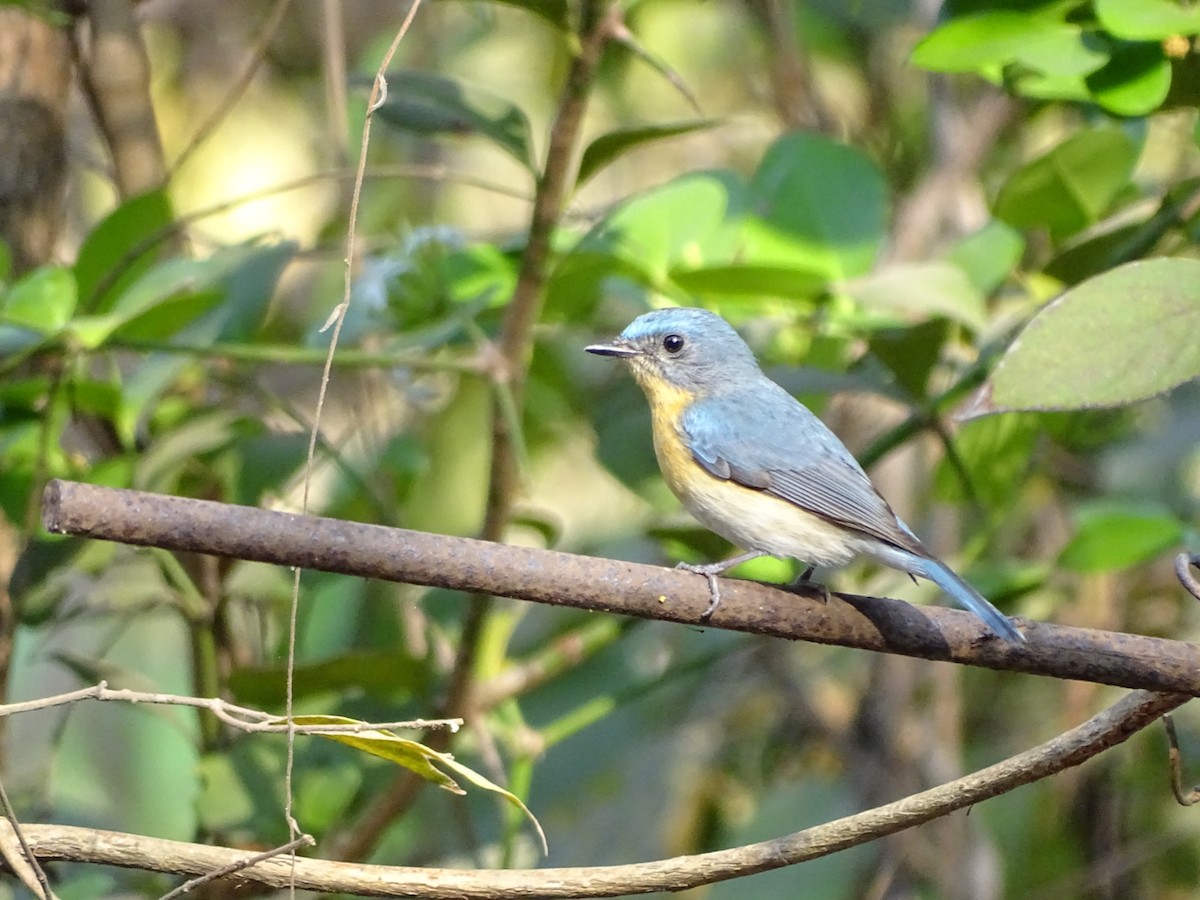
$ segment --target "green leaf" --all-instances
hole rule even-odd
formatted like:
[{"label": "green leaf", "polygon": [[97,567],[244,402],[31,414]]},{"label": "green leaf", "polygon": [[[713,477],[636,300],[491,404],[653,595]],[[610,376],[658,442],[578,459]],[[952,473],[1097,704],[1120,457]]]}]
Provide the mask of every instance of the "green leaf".
[{"label": "green leaf", "polygon": [[1012,410],[1065,410],[1129,404],[1161,393],[1200,376],[1200,305],[1200,260],[1158,258],[1130,263],[1086,281],[1061,295],[1036,314],[1000,359],[992,375],[961,416],[965,418]]},{"label": "green leaf", "polygon": [[1127,187],[1142,146],[1120,128],[1110,126],[1090,130],[1071,137],[1049,152],[1018,169],[1002,188],[995,202],[995,215],[1016,228],[1047,227],[1056,240],[1070,235],[1095,222],[1110,209],[1114,201]]},{"label": "green leaf", "polygon": [[[342,691],[353,687],[393,701],[399,696],[416,694],[427,688],[428,670],[411,657],[401,652],[355,651],[315,662],[296,664],[293,677],[293,690],[298,699],[323,693]],[[272,706],[284,701],[286,689],[286,666],[260,668],[240,668],[230,675],[230,689],[239,702],[257,707]]]},{"label": "green leaf", "polygon": [[1160,44],[1152,43],[1120,44],[1114,49],[1111,60],[1102,68],[1088,75],[1085,82],[1095,101],[1112,113],[1125,116],[1140,116],[1152,112],[1164,102],[1170,89],[1172,80],[1171,65]]},{"label": "green leaf", "polygon": [[882,361],[895,376],[897,381],[911,397],[920,398],[925,396],[929,377],[940,356],[941,350],[947,336],[948,327],[945,319],[932,319],[914,327],[879,331],[872,335],[869,344],[871,352]]},{"label": "green leaf", "polygon": [[831,281],[863,275],[871,269],[884,239],[887,210],[886,187],[880,171],[866,156],[851,148],[814,133],[798,132],[784,135],[768,149],[750,184],[751,211],[742,230],[739,262],[749,265],[804,269],[820,273]]},{"label": "green leaf", "polygon": [[173,211],[166,190],[156,190],[126,200],[89,232],[77,255],[74,270],[85,312],[93,313],[107,311],[112,302],[153,265],[155,258],[153,247],[147,243],[153,236],[166,233],[173,221]]},{"label": "green leaf", "polygon": [[522,9],[540,17],[561,31],[566,30],[569,24],[567,0],[497,0],[507,5]]},{"label": "green leaf", "polygon": [[1192,2],[1181,2],[1174,0],[1094,0],[1093,6],[1095,14],[1101,25],[1114,36],[1128,40],[1159,41],[1174,35],[1188,35],[1200,33],[1200,6]]},{"label": "green leaf", "polygon": [[673,287],[671,279],[683,271],[725,264],[735,255],[737,226],[745,203],[745,188],[736,175],[722,171],[690,173],[642,193],[616,208],[567,251],[549,280],[547,306],[550,314],[595,302],[616,277],[653,290],[669,292]]},{"label": "green leaf", "polygon": [[625,153],[644,144],[712,127],[719,123],[715,120],[705,119],[658,125],[652,125],[618,130],[604,134],[592,141],[585,150],[581,159],[575,186],[581,185],[603,168]]},{"label": "green leaf", "polygon": [[[400,765],[442,788],[458,794],[466,794],[455,780],[443,770],[448,770],[484,790],[497,794],[522,811],[534,826],[541,840],[544,852],[548,852],[545,835],[539,822],[520,799],[480,774],[458,762],[449,754],[439,752],[417,742],[401,738],[389,730],[374,729],[358,732],[342,731],[310,732]],[[294,724],[302,726],[349,725],[366,724],[356,720],[332,715],[305,715],[294,717]],[[286,724],[282,719],[273,724]]]},{"label": "green leaf", "polygon": [[478,134],[489,139],[532,173],[536,173],[536,161],[533,154],[530,124],[524,112],[517,106],[482,87],[470,86],[456,80],[424,72],[405,71],[388,73],[388,98],[377,112],[382,120],[402,129],[425,135],[458,135]]},{"label": "green leaf", "polygon": [[993,220],[979,230],[960,239],[946,254],[946,259],[963,270],[976,290],[985,297],[990,295],[1000,287],[1019,263],[1025,247],[1025,241],[1021,234],[1003,222]]},{"label": "green leaf", "polygon": [[1183,534],[1182,524],[1167,511],[1146,505],[1117,501],[1101,501],[1081,508],[1077,516],[1076,533],[1059,557],[1059,565],[1074,571],[1092,573],[1118,570],[1152,560],[1181,541]]},{"label": "green leaf", "polygon": [[897,263],[846,284],[845,290],[869,311],[893,313],[908,321],[921,321],[933,316],[941,316],[958,322],[976,331],[982,330],[985,320],[985,302],[961,268],[950,262]]},{"label": "green leaf", "polygon": [[1012,11],[989,11],[956,17],[936,29],[917,45],[911,56],[912,63],[928,70],[948,72],[998,72],[1002,66],[1017,64],[1022,68],[1055,75],[1083,75],[1100,67],[1108,56],[1087,40],[1081,26],[1054,19]]},{"label": "green leaf", "polygon": [[35,270],[14,284],[3,297],[3,302],[0,308],[0,320],[6,324],[30,330],[44,336],[58,334],[70,320],[75,310],[77,300],[76,283],[70,270],[59,267],[44,267]]},{"label": "green leaf", "polygon": [[790,298],[811,298],[827,288],[827,280],[821,273],[797,268],[745,265],[735,265],[713,266],[690,269],[678,269],[670,272],[670,279],[686,292],[699,296],[724,295],[747,296],[768,296]]}]

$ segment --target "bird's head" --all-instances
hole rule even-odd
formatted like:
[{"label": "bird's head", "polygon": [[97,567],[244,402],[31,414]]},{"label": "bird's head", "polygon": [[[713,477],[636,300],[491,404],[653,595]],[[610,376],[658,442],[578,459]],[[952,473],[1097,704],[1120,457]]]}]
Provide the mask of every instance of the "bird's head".
[{"label": "bird's head", "polygon": [[628,362],[637,381],[646,391],[669,386],[695,396],[711,394],[741,378],[758,376],[760,372],[752,352],[738,334],[723,318],[709,311],[695,308],[673,308],[653,311],[639,316],[617,337],[609,342],[586,347],[587,352],[620,358]]}]

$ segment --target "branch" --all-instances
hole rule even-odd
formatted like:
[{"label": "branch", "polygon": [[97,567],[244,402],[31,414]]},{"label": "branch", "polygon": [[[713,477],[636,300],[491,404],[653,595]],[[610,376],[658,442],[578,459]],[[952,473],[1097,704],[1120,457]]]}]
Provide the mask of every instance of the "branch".
[{"label": "branch", "polygon": [[[978,772],[884,806],[780,838],[727,850],[630,865],[519,871],[427,869],[341,863],[309,859],[273,859],[243,868],[237,878],[276,887],[292,884],[301,889],[378,896],[404,896],[426,898],[551,898],[596,897],[678,890],[776,869],[828,855],[929,821],[1077,765],[1124,740],[1189,699],[1186,695],[1134,692],[1080,726],[1045,743]],[[177,874],[200,874],[245,860],[250,855],[243,851],[70,826],[30,825],[23,827],[35,855],[43,859],[99,863]]]},{"label": "branch", "polygon": [[[658,567],[295,514],[55,480],[48,485],[43,498],[43,521],[48,531],[123,542],[471,592],[481,592],[548,604],[696,625],[710,598],[706,581],[689,573]],[[724,601],[710,620],[711,627],[1032,674],[1200,696],[1200,646],[1187,642],[1039,623],[1026,623],[1027,644],[1019,647],[994,638],[972,614],[940,607],[920,607],[894,600],[836,593],[829,602],[771,585],[726,578],[721,589]]]},{"label": "branch", "polygon": [[89,98],[112,155],[115,178],[121,197],[128,198],[165,184],[167,173],[150,94],[150,66],[135,18],[131,0],[91,0],[87,8],[91,30],[90,51],[82,68]]}]

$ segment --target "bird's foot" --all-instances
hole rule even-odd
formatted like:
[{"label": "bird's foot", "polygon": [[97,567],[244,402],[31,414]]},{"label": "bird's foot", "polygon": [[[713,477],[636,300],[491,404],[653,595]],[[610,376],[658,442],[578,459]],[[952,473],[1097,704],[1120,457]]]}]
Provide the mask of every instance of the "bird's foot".
[{"label": "bird's foot", "polygon": [[793,584],[793,587],[803,588],[810,591],[816,592],[819,596],[822,602],[827,604],[831,598],[831,593],[827,586],[822,583],[812,580],[812,576],[815,570],[815,566],[809,565]]},{"label": "bird's foot", "polygon": [[708,583],[710,591],[710,604],[701,615],[701,620],[708,620],[721,602],[718,575],[725,571],[728,565],[722,562],[705,564],[692,564],[680,561],[675,568],[679,570],[687,571],[705,577]]}]

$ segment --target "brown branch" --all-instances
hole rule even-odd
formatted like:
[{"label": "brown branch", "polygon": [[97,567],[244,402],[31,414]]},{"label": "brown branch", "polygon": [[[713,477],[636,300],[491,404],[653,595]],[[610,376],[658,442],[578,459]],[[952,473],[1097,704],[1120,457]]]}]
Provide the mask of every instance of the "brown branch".
[{"label": "brown branch", "polygon": [[[378,896],[406,896],[426,898],[551,898],[596,897],[679,890],[785,867],[840,851],[938,818],[1079,764],[1116,745],[1190,698],[1183,695],[1134,692],[1078,727],[1043,744],[980,771],[886,805],[780,838],[727,850],[628,865],[532,870],[460,870],[378,866],[304,859],[276,859],[251,865],[238,873],[239,879],[277,887],[293,883],[300,889]],[[178,874],[201,874],[246,858],[244,851],[69,826],[31,825],[25,828],[30,846],[40,859],[99,863]]]},{"label": "brown branch", "polygon": [[1183,766],[1176,728],[1172,716],[1165,714],[1163,718],[1168,738],[1168,762],[1172,791],[1178,803],[1183,806],[1190,806],[1200,803],[1200,789],[1196,788],[1185,789],[1183,785]]},{"label": "brown branch", "polygon": [[126,199],[165,184],[167,172],[150,93],[150,69],[145,47],[135,20],[132,0],[90,0],[86,7],[90,28],[89,53],[79,53],[88,97],[110,150],[114,166],[114,176],[120,195]]},{"label": "brown branch", "polygon": [[[49,531],[430,586],[511,597],[535,602],[696,625],[710,598],[704,579],[672,569],[399,529],[55,480],[48,485],[43,498],[43,522]],[[1023,624],[1029,642],[1019,647],[994,638],[971,614],[942,607],[919,607],[896,600],[836,593],[828,603],[772,585],[726,578],[722,587],[723,603],[710,620],[711,627],[1032,674],[1200,696],[1200,647],[1188,642],[1039,623]]]},{"label": "brown branch", "polygon": [[1176,558],[1175,567],[1177,576],[1183,586],[1195,599],[1200,600],[1200,582],[1191,571],[1192,566],[1200,570],[1200,554],[1193,554],[1181,553]]}]

